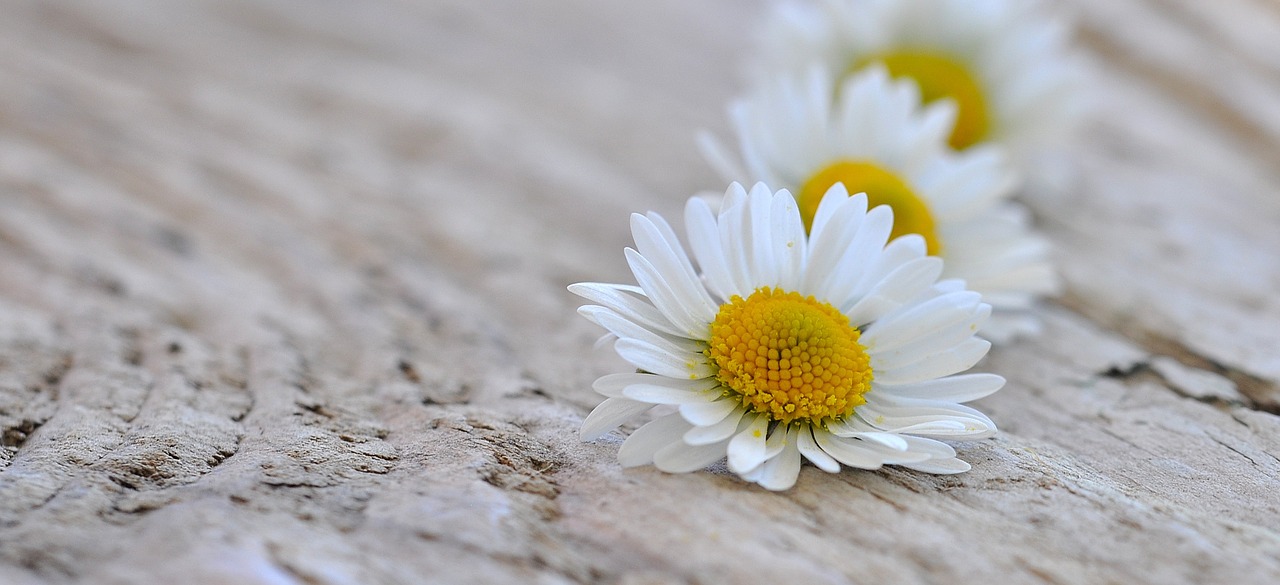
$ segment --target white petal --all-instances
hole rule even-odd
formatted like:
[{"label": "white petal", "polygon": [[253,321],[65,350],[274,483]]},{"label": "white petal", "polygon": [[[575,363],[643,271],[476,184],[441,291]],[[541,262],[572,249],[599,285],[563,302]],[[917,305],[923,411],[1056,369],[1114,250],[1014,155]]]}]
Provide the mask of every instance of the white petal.
[{"label": "white petal", "polygon": [[650,211],[644,215],[653,225],[658,231],[662,238],[677,256],[685,271],[696,280],[697,274],[692,265],[690,256],[685,251],[681,243],[672,226],[661,215],[656,212]]},{"label": "white petal", "polygon": [[728,398],[709,403],[699,403],[683,404],[679,406],[679,412],[689,423],[699,426],[708,426],[716,424],[732,413],[738,406],[737,401]]},{"label": "white petal", "polygon": [[879,295],[869,295],[862,298],[855,304],[844,312],[849,319],[850,324],[860,327],[875,320],[878,316],[889,312],[899,307],[902,302]]},{"label": "white petal", "polygon": [[732,208],[742,206],[746,200],[747,192],[745,188],[739,183],[735,181],[730,184],[722,198],[719,213],[722,215]]},{"label": "white petal", "polygon": [[878,432],[863,432],[852,436],[852,438],[857,438],[872,442],[877,443],[893,451],[908,451],[908,442],[900,436],[892,433]]},{"label": "white petal", "polygon": [[937,155],[937,145],[945,144],[952,131],[958,111],[953,100],[936,100],[921,110],[922,115],[918,124],[903,136],[902,149],[911,157],[903,161],[903,167],[911,169],[917,169],[926,164],[929,159]]},{"label": "white petal", "polygon": [[[745,297],[754,291],[755,285],[750,276],[751,272],[748,257],[748,248],[749,242],[745,240],[747,226],[745,222],[745,202],[746,194],[736,182],[725,195],[724,207],[719,215],[717,224],[725,266],[733,284],[733,292]],[[736,203],[731,203],[731,199],[736,200]]]},{"label": "white petal", "polygon": [[778,424],[767,436],[765,448],[765,460],[771,459],[779,454],[787,444],[795,442],[787,440],[787,427]]},{"label": "white petal", "polygon": [[[825,292],[833,271],[839,269],[839,263],[852,242],[865,218],[867,197],[863,193],[855,196],[839,199],[840,203],[831,204],[831,216],[821,231],[812,230],[810,240],[809,259],[802,292],[827,298]],[[823,199],[823,204],[832,198],[833,194],[844,192],[844,184],[836,184]]]},{"label": "white petal", "polygon": [[738,407],[718,422],[707,426],[696,426],[685,433],[682,440],[691,445],[699,445],[715,443],[727,440],[738,430],[739,423],[746,412],[745,409]]},{"label": "white petal", "polygon": [[[1002,313],[1007,313],[1017,311],[1028,311],[1034,308],[1037,294],[1028,290],[1006,291],[996,291],[989,288],[983,289],[974,286],[974,290],[983,293],[983,301]],[[984,324],[984,336],[988,338],[989,334]]]},{"label": "white petal", "polygon": [[730,441],[727,448],[728,464],[729,469],[737,474],[752,470],[765,461],[766,457],[766,437],[769,421],[767,417],[762,415],[756,415],[754,419],[749,420],[746,428],[734,436]]},{"label": "white petal", "polygon": [[971,373],[940,378],[904,385],[892,385],[882,384],[880,390],[888,394],[902,397],[928,399],[961,403],[979,399],[994,393],[1004,386],[1006,380],[998,375],[987,373]]},{"label": "white petal", "polygon": [[849,297],[854,298],[865,296],[871,288],[883,281],[890,273],[909,261],[927,256],[927,246],[923,237],[918,234],[908,234],[892,239],[883,250],[867,267],[861,279]]},{"label": "white petal", "polygon": [[934,287],[934,291],[939,295],[960,292],[966,290],[966,282],[962,279],[945,279],[937,281]]},{"label": "white petal", "polygon": [[580,436],[583,441],[593,441],[628,421],[649,410],[654,405],[620,398],[608,398],[596,407],[585,419],[580,432]]},{"label": "white petal", "polygon": [[946,165],[947,169],[937,175],[946,177],[945,185],[929,185],[928,193],[941,194],[932,198],[935,216],[955,221],[972,217],[989,209],[1010,194],[1017,181],[1005,160],[1004,151],[992,145],[976,145],[952,157],[935,159],[935,164]]},{"label": "white petal", "polygon": [[[784,445],[780,453],[764,462],[761,475],[756,481],[761,486],[772,491],[781,491],[793,487],[797,479],[801,464],[801,457],[797,445],[797,427],[791,426],[785,433],[785,440]],[[781,434],[780,429],[774,433]]]},{"label": "white petal", "polygon": [[759,141],[750,139],[756,126],[752,124],[753,112],[752,104],[744,100],[738,100],[730,104],[729,109],[730,121],[740,139],[739,144],[744,164],[753,177],[758,179],[769,180],[769,176],[763,176],[771,166],[760,151],[758,142],[771,146],[771,141]]},{"label": "white petal", "polygon": [[967,318],[931,332],[893,350],[868,349],[871,359],[873,370],[878,371],[882,369],[889,370],[901,368],[914,363],[933,359],[937,355],[951,350],[974,336],[991,312],[990,305],[982,304],[978,310]]},{"label": "white petal", "polygon": [[763,472],[764,465],[762,464],[755,468],[746,472],[738,474],[744,481],[752,483],[757,483]]},{"label": "white petal", "polygon": [[968,413],[985,417],[982,413],[972,407],[944,400],[926,399],[900,396],[880,391],[873,381],[873,391],[864,395],[867,400],[866,404],[875,406],[886,411],[891,411],[895,414],[911,414],[911,411],[931,411],[938,409]]},{"label": "white petal", "polygon": [[618,336],[612,333],[606,333],[596,340],[592,345],[592,350],[599,350],[607,346],[618,339]]},{"label": "white petal", "polygon": [[989,341],[973,338],[958,345],[954,349],[934,355],[929,359],[920,361],[901,368],[889,369],[875,372],[876,381],[885,384],[907,384],[920,382],[961,372],[970,368],[986,355],[991,345]]},{"label": "white petal", "polygon": [[861,440],[854,438],[841,439],[849,441],[860,441],[860,447],[870,452],[875,456],[879,458],[883,464],[901,465],[908,463],[914,463],[928,460],[932,457],[927,453],[914,452],[910,450],[897,450],[878,442],[873,441]]},{"label": "white petal", "polygon": [[[836,183],[830,188],[820,201],[814,217],[810,231],[811,240],[817,240],[824,232],[829,224],[843,208],[850,196],[843,183]],[[860,213],[855,213],[856,207],[843,212],[859,218],[866,213],[865,204],[866,198],[864,195],[862,199],[863,205]]]},{"label": "white petal", "polygon": [[953,419],[937,419],[924,422],[895,428],[895,432],[915,436],[943,439],[956,440],[964,439],[968,435],[972,434],[970,427],[961,421]]},{"label": "white petal", "polygon": [[[841,307],[849,317],[851,323],[862,324],[878,320],[889,311],[883,307],[896,308],[932,285],[942,273],[943,263],[941,259],[934,257],[924,257],[909,261],[890,273],[867,292],[866,296],[854,303]],[[868,332],[873,332],[872,327],[868,327]],[[873,334],[868,341],[875,338]]]},{"label": "white petal", "polygon": [[820,469],[829,473],[834,473],[839,472],[840,466],[838,462],[819,447],[814,438],[812,426],[807,428],[802,429],[797,438],[797,447],[802,455]]},{"label": "white petal", "polygon": [[631,434],[623,443],[619,449],[618,460],[623,467],[632,467],[652,463],[656,452],[670,444],[680,442],[680,437],[691,426],[678,415],[672,414],[654,420],[641,427]]},{"label": "white petal", "polygon": [[955,449],[949,445],[940,441],[926,438],[904,435],[901,437],[909,444],[908,449],[914,452],[927,454],[934,459],[945,459],[954,458],[956,454]]},{"label": "white petal", "polygon": [[748,175],[742,168],[740,164],[730,155],[727,148],[709,132],[703,130],[696,133],[696,141],[700,152],[710,165],[727,181],[740,180]]},{"label": "white petal", "polygon": [[[1000,289],[1009,289],[1022,286],[1050,285],[1054,279],[1052,267],[1047,258],[1052,246],[1047,241],[1031,236],[1027,228],[1018,226],[1018,232],[1004,238],[989,237],[985,234],[966,234],[965,238],[949,234],[941,235],[948,242],[952,250],[947,259],[949,273],[974,281],[989,282]],[[974,231],[983,230],[991,231],[991,226],[968,222]]]},{"label": "white petal", "polygon": [[796,291],[802,284],[807,253],[806,236],[797,203],[788,191],[780,191],[773,201],[771,232],[774,238],[775,258],[779,265],[777,285],[788,291]]},{"label": "white petal", "polygon": [[846,437],[859,433],[876,431],[880,430],[855,416],[839,420],[832,420],[827,424],[826,429],[833,434],[837,436]]},{"label": "white petal", "polygon": [[677,327],[681,336],[695,339],[705,338],[707,325],[714,319],[714,312],[708,313],[703,306],[695,306],[696,297],[686,296],[687,291],[675,288],[667,280],[670,276],[661,273],[649,260],[634,249],[627,248],[623,250],[629,267],[646,295],[670,322]]},{"label": "white petal", "polygon": [[[632,384],[623,390],[624,397],[634,400],[656,404],[708,403],[721,398],[721,393],[714,385],[707,389],[691,391],[683,388],[674,388],[660,384]],[[704,380],[715,382],[713,377]]]},{"label": "white petal", "polygon": [[981,336],[998,345],[1004,345],[1024,336],[1033,336],[1041,333],[1042,327],[1039,317],[1034,313],[1011,313],[1007,311],[997,311],[981,328]]},{"label": "white petal", "polygon": [[703,355],[686,352],[675,353],[648,343],[632,339],[620,339],[615,345],[615,350],[619,356],[641,370],[675,379],[698,379],[712,376],[714,371]]},{"label": "white petal", "polygon": [[884,351],[891,350],[911,342],[938,329],[960,321],[972,315],[981,304],[981,295],[971,291],[961,291],[936,296],[918,304],[903,307],[898,311],[885,315],[879,320],[865,329],[862,336],[866,343]]},{"label": "white petal", "polygon": [[627,338],[642,341],[661,348],[672,353],[700,353],[706,346],[705,342],[655,332],[623,317],[612,310],[598,305],[585,305],[578,308],[578,313],[592,322],[602,327],[619,338]]},{"label": "white petal", "polygon": [[817,444],[829,455],[846,466],[864,469],[879,469],[883,464],[883,460],[875,453],[863,448],[863,443],[854,439],[846,439],[838,437],[822,429],[814,428],[813,433]]},{"label": "white petal", "polygon": [[856,415],[866,422],[880,429],[895,432],[904,432],[903,429],[913,428],[912,433],[919,435],[934,434],[925,433],[914,427],[942,420],[954,421],[965,425],[965,432],[945,434],[948,438],[963,439],[978,439],[993,436],[996,432],[996,426],[988,417],[980,412],[962,405],[938,401],[914,401],[911,406],[902,407],[885,404],[874,404],[869,401],[855,411]]},{"label": "white petal", "polygon": [[930,459],[922,462],[906,463],[900,464],[901,466],[918,471],[934,474],[954,474],[963,473],[968,471],[972,468],[967,462],[953,457],[948,459]]},{"label": "white petal", "polygon": [[[568,286],[568,291],[612,310],[632,321],[652,330],[674,335],[683,335],[678,328],[655,307],[647,301],[632,295],[636,294],[643,295],[643,290],[625,285],[598,283],[579,283]],[[631,288],[637,292],[631,293]]]},{"label": "white petal", "polygon": [[893,212],[889,206],[881,205],[868,211],[861,225],[827,278],[818,290],[822,298],[830,299],[838,306],[847,305],[856,286],[862,279],[867,269],[883,251],[891,231],[893,223]]},{"label": "white petal", "polygon": [[627,385],[645,383],[657,383],[661,380],[670,380],[669,378],[643,373],[615,373],[603,376],[595,380],[592,386],[595,391],[607,397],[616,398],[622,397],[622,391]]},{"label": "white petal", "polygon": [[[882,87],[883,67],[876,63],[859,74],[845,79],[840,90],[839,119],[843,122],[839,129],[841,135],[849,137],[865,137],[873,134],[875,125],[875,116],[879,113],[874,106],[875,98],[874,93]],[[876,142],[864,141],[873,146]],[[863,149],[870,145],[863,144]]]},{"label": "white petal", "polygon": [[646,215],[631,214],[631,228],[638,252],[652,264],[678,298],[697,319],[709,322],[715,317],[717,307],[706,291],[690,262],[681,244],[670,231],[669,225],[657,214]]},{"label": "white petal", "polygon": [[725,457],[726,447],[726,442],[703,445],[691,445],[678,441],[670,444],[658,450],[653,457],[653,463],[659,470],[670,473],[686,473],[700,470]]},{"label": "white petal", "polygon": [[735,294],[741,294],[727,266],[720,239],[719,228],[707,202],[701,198],[695,197],[687,201],[685,213],[686,228],[692,252],[703,272],[708,288],[721,299],[726,300]]},{"label": "white petal", "polygon": [[778,264],[774,256],[771,213],[773,194],[765,183],[756,183],[748,194],[749,231],[745,240],[749,250],[750,281],[757,286],[776,286],[778,282]]}]

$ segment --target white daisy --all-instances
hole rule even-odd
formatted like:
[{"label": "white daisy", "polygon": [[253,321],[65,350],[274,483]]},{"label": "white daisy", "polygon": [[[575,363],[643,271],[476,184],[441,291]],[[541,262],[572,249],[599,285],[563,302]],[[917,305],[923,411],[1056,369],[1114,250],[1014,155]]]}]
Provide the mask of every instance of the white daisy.
[{"label": "white daisy", "polygon": [[764,30],[760,56],[762,73],[793,75],[817,64],[837,79],[877,63],[888,68],[893,76],[916,80],[926,102],[949,97],[958,105],[957,121],[949,137],[952,147],[963,148],[985,141],[997,141],[1019,156],[1060,137],[1074,126],[1084,108],[1082,63],[1069,50],[1069,29],[1061,19],[1051,17],[1039,2],[1026,0],[819,0],[782,4]]},{"label": "white daisy", "polygon": [[956,281],[937,282],[943,261],[926,255],[924,239],[913,234],[886,244],[893,222],[893,210],[885,205],[868,211],[865,195],[851,197],[838,185],[822,200],[807,235],[794,197],[758,183],[749,194],[735,182],[726,194],[717,217],[702,198],[690,199],[685,217],[693,262],[668,224],[657,214],[631,216],[636,248],[624,252],[639,286],[582,282],[569,289],[596,304],[581,306],[579,312],[617,337],[615,351],[639,371],[603,376],[593,387],[607,398],[583,421],[582,438],[591,441],[658,405],[675,405],[675,410],[641,426],[624,441],[617,456],[624,467],[651,464],[666,472],[691,472],[727,457],[728,469],[771,490],[784,490],[795,484],[802,456],[824,471],[835,472],[843,465],[872,470],[889,463],[931,473],[958,473],[970,469],[942,439],[974,439],[992,436],[997,431],[990,418],[960,403],[986,396],[1003,386],[1003,378],[990,374],[961,374],[985,355],[991,344],[973,336],[991,308]]},{"label": "white daisy", "polygon": [[730,116],[738,134],[745,169],[712,137],[701,136],[704,153],[728,180],[753,179],[796,192],[806,227],[830,186],[842,182],[850,193],[866,192],[872,206],[884,204],[893,207],[896,218],[892,235],[920,234],[927,243],[928,252],[945,260],[944,278],[961,278],[995,308],[993,319],[983,334],[999,343],[1039,329],[1033,306],[1037,297],[1055,292],[1059,283],[1048,259],[1049,245],[1031,232],[1026,209],[1008,200],[1015,182],[999,146],[985,144],[954,153],[944,142],[955,108],[945,101],[921,108],[915,84],[891,79],[883,68],[875,66],[846,80],[836,96],[831,77],[819,69],[811,69],[806,79],[784,78],[758,88],[754,95],[731,104]]}]

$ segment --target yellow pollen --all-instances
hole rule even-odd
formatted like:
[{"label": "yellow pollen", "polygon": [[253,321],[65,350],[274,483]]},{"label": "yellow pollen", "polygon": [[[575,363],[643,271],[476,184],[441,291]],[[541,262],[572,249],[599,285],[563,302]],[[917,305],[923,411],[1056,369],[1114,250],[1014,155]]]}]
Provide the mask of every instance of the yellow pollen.
[{"label": "yellow pollen", "polygon": [[871,63],[882,63],[893,78],[911,78],[919,85],[922,101],[926,104],[942,98],[951,98],[957,104],[957,119],[948,143],[954,148],[960,150],[982,141],[990,131],[990,116],[985,96],[978,81],[965,64],[943,53],[924,50],[898,50],[878,54],[858,60],[850,68],[849,73],[859,70]]},{"label": "yellow pollen", "polygon": [[800,189],[799,206],[806,230],[810,229],[820,201],[830,187],[842,182],[851,195],[863,192],[867,193],[869,209],[881,205],[889,205],[894,211],[894,225],[890,238],[913,233],[922,235],[926,241],[928,255],[940,255],[942,247],[937,234],[933,217],[925,203],[914,192],[908,184],[896,175],[873,163],[859,161],[841,160],[829,165],[812,176]]},{"label": "yellow pollen", "polygon": [[848,323],[848,318],[831,305],[797,293],[764,286],[745,299],[736,295],[720,309],[711,326],[710,346],[704,353],[718,369],[716,377],[748,410],[768,415],[770,419],[785,424],[797,421],[822,424],[847,417],[865,400],[862,395],[870,389],[873,375],[868,354],[859,342],[859,330]]}]

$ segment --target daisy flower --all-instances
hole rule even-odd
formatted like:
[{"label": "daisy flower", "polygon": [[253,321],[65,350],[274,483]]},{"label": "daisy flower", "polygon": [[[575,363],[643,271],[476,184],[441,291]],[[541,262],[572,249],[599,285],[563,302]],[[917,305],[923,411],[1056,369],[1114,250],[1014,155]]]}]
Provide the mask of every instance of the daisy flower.
[{"label": "daisy flower", "polygon": [[757,184],[749,194],[733,183],[717,216],[701,197],[689,200],[685,217],[692,259],[667,223],[658,214],[632,215],[631,226],[636,248],[624,252],[638,285],[579,283],[569,289],[592,302],[578,311],[616,337],[615,351],[638,370],[598,378],[593,387],[607,398],[583,421],[582,438],[591,441],[660,404],[668,410],[634,431],[622,444],[617,456],[624,467],[651,464],[666,472],[693,472],[725,458],[731,471],[770,490],[788,490],[796,481],[803,457],[824,471],[839,472],[840,464],[868,470],[891,464],[932,473],[960,473],[970,468],[943,439],[979,439],[997,432],[990,418],[962,404],[999,390],[1005,380],[992,374],[961,374],[985,355],[991,344],[973,336],[991,308],[956,281],[938,281],[943,262],[926,254],[923,238],[914,234],[885,245],[893,224],[893,210],[885,205],[868,211],[865,195],[850,196],[838,185],[821,201],[808,234],[792,194]]},{"label": "daisy flower", "polygon": [[1024,0],[818,0],[811,2],[782,4],[762,33],[761,70],[769,75],[794,74],[816,64],[838,79],[878,63],[895,77],[915,80],[926,103],[949,97],[958,107],[956,122],[949,135],[950,145],[959,150],[981,142],[998,141],[1017,156],[1059,137],[1072,127],[1084,109],[1081,62],[1069,52],[1069,27],[1043,10],[1039,2]]},{"label": "daisy flower", "polygon": [[842,183],[850,193],[866,192],[871,206],[892,206],[896,218],[892,235],[919,234],[925,240],[928,253],[945,259],[944,278],[960,278],[994,307],[995,315],[983,334],[997,343],[1039,330],[1033,302],[1040,296],[1056,292],[1059,283],[1048,259],[1049,245],[1030,231],[1030,217],[1023,207],[1008,200],[1015,183],[1000,146],[987,144],[954,153],[944,141],[956,108],[947,100],[921,108],[916,84],[891,79],[884,68],[876,66],[845,80],[838,93],[832,88],[833,79],[820,69],[810,69],[807,79],[784,78],[760,87],[754,95],[731,104],[730,115],[740,141],[742,165],[709,135],[700,136],[704,153],[728,180],[752,179],[796,192],[804,225],[808,228],[824,195],[833,184]]}]

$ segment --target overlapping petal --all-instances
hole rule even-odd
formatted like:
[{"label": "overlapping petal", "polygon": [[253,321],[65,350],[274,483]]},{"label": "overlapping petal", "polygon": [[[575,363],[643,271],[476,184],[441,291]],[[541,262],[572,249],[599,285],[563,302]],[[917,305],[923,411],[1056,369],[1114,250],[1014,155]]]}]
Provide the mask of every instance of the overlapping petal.
[{"label": "overlapping petal", "polygon": [[[1059,289],[1045,242],[1033,233],[1025,208],[1009,199],[1018,184],[1007,152],[998,144],[981,144],[956,153],[946,142],[955,107],[948,99],[921,106],[914,82],[892,79],[882,67],[873,65],[837,84],[835,79],[851,61],[844,61],[837,72],[818,67],[796,67],[758,84],[750,94],[731,105],[741,164],[715,164],[728,180],[759,179],[796,193],[827,168],[845,161],[872,164],[902,180],[927,209],[933,231],[930,249],[945,260],[943,277],[964,279],[970,288],[983,294],[999,316],[1035,318],[1030,309],[1036,299]],[[871,246],[880,229],[892,228],[893,222],[876,213],[820,204],[811,231],[810,264],[802,290],[832,297],[863,294],[870,286],[868,263],[874,263],[885,246]],[[1002,343],[1028,331],[1020,319],[997,318],[987,334]],[[710,161],[725,161],[731,150],[705,135],[701,141]],[[868,223],[866,230],[840,230],[852,223]],[[864,261],[853,265],[841,256],[846,253]],[[852,266],[848,272],[833,271],[835,265]]]},{"label": "overlapping petal", "polygon": [[[915,236],[886,243],[891,212],[867,210],[866,197],[833,189],[817,211],[811,235],[805,233],[794,197],[759,184],[748,190],[735,184],[728,189],[717,212],[700,199],[686,205],[687,248],[662,218],[652,214],[632,216],[636,247],[625,252],[639,285],[576,284],[569,289],[594,303],[579,312],[617,337],[616,352],[640,371],[602,376],[593,387],[606,398],[584,421],[582,436],[588,441],[642,416],[654,405],[672,409],[637,428],[623,443],[617,456],[624,466],[652,465],[670,473],[694,471],[724,458],[733,472],[770,490],[788,489],[796,482],[804,459],[831,473],[842,465],[867,469],[896,464],[931,473],[957,473],[968,468],[952,447],[939,441],[988,437],[996,430],[994,424],[977,410],[959,404],[991,394],[1004,383],[997,375],[960,373],[984,355],[990,344],[973,336],[991,311],[958,281],[939,281],[939,260],[925,256],[923,242]],[[717,376],[717,367],[708,357],[711,323],[731,297],[749,295],[762,287],[792,290],[826,303],[861,331],[861,342],[875,375],[862,404],[840,419],[781,422],[754,407]]]}]

